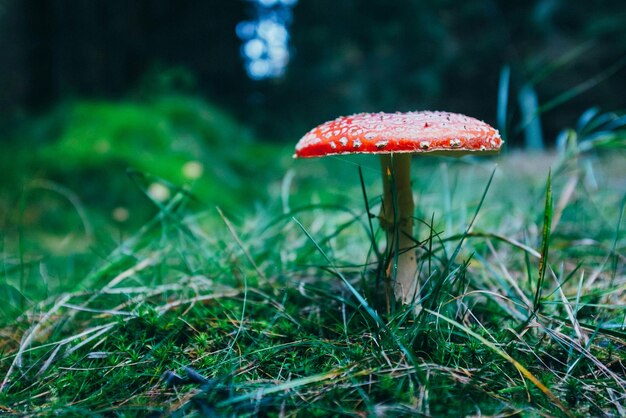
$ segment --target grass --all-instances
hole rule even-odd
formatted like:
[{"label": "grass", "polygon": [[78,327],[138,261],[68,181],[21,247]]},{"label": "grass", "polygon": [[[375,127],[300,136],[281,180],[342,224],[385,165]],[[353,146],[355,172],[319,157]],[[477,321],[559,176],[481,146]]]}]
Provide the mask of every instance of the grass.
[{"label": "grass", "polygon": [[[114,237],[107,228],[86,247],[72,245],[62,255],[34,243],[46,228],[25,223],[4,236],[2,286],[6,289],[0,333],[0,410],[8,415],[115,416],[329,415],[506,416],[622,416],[626,414],[626,270],[624,260],[626,187],[624,183],[623,148],[613,147],[611,153],[581,148],[585,143],[572,131],[561,154],[509,154],[492,161],[421,159],[414,170],[423,307],[419,315],[401,306],[387,306],[377,264],[383,236],[368,214],[379,211],[378,165],[368,158],[337,158],[324,161],[297,161],[270,156],[264,179],[237,179],[266,193],[265,198],[220,209],[173,186],[170,198],[155,202],[154,217],[130,234]],[[79,240],[75,227],[64,233],[62,224],[55,226],[51,247]],[[65,203],[58,211],[75,216],[76,205]],[[22,204],[25,217],[33,201]]]}]

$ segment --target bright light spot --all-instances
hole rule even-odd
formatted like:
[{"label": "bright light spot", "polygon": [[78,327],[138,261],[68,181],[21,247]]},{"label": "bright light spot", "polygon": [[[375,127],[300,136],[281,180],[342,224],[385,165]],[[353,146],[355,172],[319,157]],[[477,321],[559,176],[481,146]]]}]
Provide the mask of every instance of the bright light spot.
[{"label": "bright light spot", "polygon": [[196,161],[189,161],[183,165],[182,172],[183,170],[183,175],[189,179],[194,180],[202,176],[203,172],[203,166],[200,162]]},{"label": "bright light spot", "polygon": [[291,8],[295,6],[298,0],[253,0],[256,4],[255,12],[257,16],[255,21],[242,21],[236,27],[236,32],[239,38],[244,42],[241,51],[246,70],[250,78],[257,80],[279,77],[284,74],[290,58],[289,45],[289,36],[288,27],[292,19],[292,13]]},{"label": "bright light spot", "polygon": [[288,39],[288,33],[286,29],[283,25],[276,22],[268,19],[264,19],[260,21],[258,26],[257,33],[260,38],[265,40],[271,45],[282,45],[287,43]]},{"label": "bright light spot", "polygon": [[279,47],[271,48],[269,51],[269,56],[271,60],[277,62],[285,64],[281,66],[286,66],[287,63],[289,58],[289,54],[287,49],[281,46]]},{"label": "bright light spot", "polygon": [[244,21],[237,24],[236,29],[237,36],[242,39],[249,39],[255,36],[256,28],[256,22]]},{"label": "bright light spot", "polygon": [[160,183],[151,183],[147,191],[148,195],[154,200],[161,202],[166,201],[170,196],[170,191],[167,187]]},{"label": "bright light spot", "polygon": [[244,44],[244,55],[248,57],[249,59],[253,60],[257,60],[261,58],[266,51],[265,43],[257,38],[255,38],[248,41]]},{"label": "bright light spot", "polygon": [[112,212],[112,218],[116,221],[122,223],[127,221],[130,215],[130,214],[127,208],[123,207],[116,207]]},{"label": "bright light spot", "polygon": [[262,60],[254,60],[249,63],[247,67],[250,76],[254,79],[262,79],[267,77],[270,75],[271,67],[271,63],[267,60]]}]

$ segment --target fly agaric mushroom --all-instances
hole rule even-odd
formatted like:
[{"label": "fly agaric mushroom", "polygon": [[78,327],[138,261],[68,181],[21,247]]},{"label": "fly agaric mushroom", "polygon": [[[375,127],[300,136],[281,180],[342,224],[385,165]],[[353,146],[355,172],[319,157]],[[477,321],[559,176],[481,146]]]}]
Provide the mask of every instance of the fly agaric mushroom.
[{"label": "fly agaric mushroom", "polygon": [[414,201],[411,189],[410,168],[412,154],[430,154],[460,156],[473,153],[480,154],[499,152],[502,142],[497,130],[484,122],[464,115],[446,112],[421,111],[404,113],[364,113],[343,117],[321,124],[306,134],[296,145],[294,158],[306,158],[358,153],[380,154],[383,183],[383,201],[379,218],[381,226],[386,231],[387,247],[391,254],[397,254],[397,263],[392,263],[388,273],[389,278],[394,280],[394,295],[405,304],[412,304],[418,296],[417,264],[413,234]]}]

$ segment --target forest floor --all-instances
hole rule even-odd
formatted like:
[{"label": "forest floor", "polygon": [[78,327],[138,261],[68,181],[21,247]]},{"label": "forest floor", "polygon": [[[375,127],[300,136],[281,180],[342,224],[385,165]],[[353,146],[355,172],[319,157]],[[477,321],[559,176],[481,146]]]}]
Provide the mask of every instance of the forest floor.
[{"label": "forest floor", "polygon": [[626,236],[625,231],[626,176],[623,151],[569,155],[552,153],[510,153],[487,161],[416,158],[413,171],[417,226],[415,236],[422,287],[419,312],[385,298],[384,237],[376,219],[380,204],[379,165],[374,159],[341,157],[322,160],[290,160],[289,150],[276,148],[263,176],[239,179],[258,194],[216,206],[209,200],[196,199],[191,191],[169,187],[164,196],[145,186],[152,209],[139,225],[119,226],[136,208],[116,208],[108,224],[80,202],[81,193],[51,182],[37,184],[55,196],[2,204],[21,213],[19,226],[7,230],[3,240],[3,301],[0,334],[0,414],[39,416],[220,416],[224,415],[323,416],[466,416],[471,415],[626,416]]}]

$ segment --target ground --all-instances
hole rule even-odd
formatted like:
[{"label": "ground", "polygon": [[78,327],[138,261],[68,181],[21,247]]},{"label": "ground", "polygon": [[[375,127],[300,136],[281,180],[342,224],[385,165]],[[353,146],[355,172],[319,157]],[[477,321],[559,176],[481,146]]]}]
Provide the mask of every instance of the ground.
[{"label": "ground", "polygon": [[[24,208],[21,228],[8,229],[5,237],[3,287],[7,289],[0,343],[0,409],[9,414],[81,416],[314,415],[403,415],[452,416],[479,415],[624,416],[626,411],[626,333],[624,326],[626,295],[624,212],[626,189],[623,152],[578,152],[573,159],[564,152],[532,154],[511,151],[491,159],[414,159],[413,180],[417,206],[416,250],[420,259],[422,291],[418,312],[384,298],[385,276],[379,267],[385,245],[376,220],[380,199],[378,161],[356,157],[301,161],[289,159],[288,149],[278,147],[262,179],[246,178],[258,192],[253,201],[242,198],[217,207],[209,201],[195,201],[192,192],[174,188],[141,225],[122,228],[112,219],[97,225],[90,237],[85,233],[92,211],[76,212],[82,203],[68,203],[68,192],[44,199],[57,202],[54,215],[33,203]],[[69,222],[51,223],[57,215]]]}]

